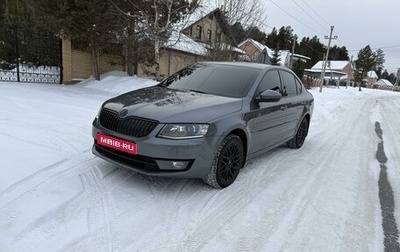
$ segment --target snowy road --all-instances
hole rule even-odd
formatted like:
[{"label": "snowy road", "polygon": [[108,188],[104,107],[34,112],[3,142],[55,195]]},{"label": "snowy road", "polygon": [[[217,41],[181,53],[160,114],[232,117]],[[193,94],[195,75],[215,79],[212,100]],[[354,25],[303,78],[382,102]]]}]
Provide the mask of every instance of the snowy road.
[{"label": "snowy road", "polygon": [[[91,123],[103,100],[123,90],[117,86],[105,89],[99,84],[67,86],[34,84],[0,83],[0,251],[220,251],[385,251],[385,236],[378,183],[382,166],[376,157],[377,147],[381,140],[376,131],[376,121],[380,124],[384,149],[387,159],[387,179],[393,191],[394,208],[392,224],[399,226],[400,220],[400,119],[400,93],[351,88],[312,90],[316,104],[308,138],[301,149],[293,150],[281,147],[247,163],[234,184],[223,190],[212,189],[198,180],[155,178],[120,169],[92,155]],[[399,248],[398,229],[396,238],[391,236],[393,249]],[[113,86],[114,79],[108,79],[108,87]]]}]

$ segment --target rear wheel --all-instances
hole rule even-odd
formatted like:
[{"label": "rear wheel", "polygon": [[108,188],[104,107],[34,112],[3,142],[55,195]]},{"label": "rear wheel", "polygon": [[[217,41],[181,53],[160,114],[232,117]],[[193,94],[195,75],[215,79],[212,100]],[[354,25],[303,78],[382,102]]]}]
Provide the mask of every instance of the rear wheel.
[{"label": "rear wheel", "polygon": [[210,172],[202,179],[211,186],[217,188],[224,188],[228,186],[234,182],[238,175],[243,165],[244,161],[244,150],[242,142],[240,138],[236,135],[231,134],[226,137],[219,146],[214,154],[214,158]]},{"label": "rear wheel", "polygon": [[300,148],[303,144],[308,133],[309,123],[307,118],[304,118],[301,123],[293,139],[289,140],[286,144],[289,148],[296,149]]}]

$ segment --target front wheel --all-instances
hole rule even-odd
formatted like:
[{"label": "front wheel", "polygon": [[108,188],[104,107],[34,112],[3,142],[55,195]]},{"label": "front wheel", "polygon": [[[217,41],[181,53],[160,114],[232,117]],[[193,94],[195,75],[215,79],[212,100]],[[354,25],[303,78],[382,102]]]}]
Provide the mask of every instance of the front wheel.
[{"label": "front wheel", "polygon": [[236,135],[231,134],[226,137],[219,146],[214,154],[214,158],[210,172],[202,179],[211,186],[217,188],[224,188],[228,186],[234,182],[238,175],[243,165],[244,161],[244,148],[241,139]]},{"label": "front wheel", "polygon": [[297,131],[295,136],[285,144],[290,148],[295,149],[299,149],[303,144],[308,133],[309,125],[308,119],[306,118],[304,118],[301,123]]}]

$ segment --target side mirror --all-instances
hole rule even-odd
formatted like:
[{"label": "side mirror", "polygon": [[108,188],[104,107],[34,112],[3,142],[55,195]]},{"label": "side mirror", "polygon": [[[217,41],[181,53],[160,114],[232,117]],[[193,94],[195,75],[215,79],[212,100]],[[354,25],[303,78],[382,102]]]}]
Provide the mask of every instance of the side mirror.
[{"label": "side mirror", "polygon": [[267,91],[262,92],[258,98],[256,100],[259,102],[276,102],[278,101],[282,98],[282,94],[279,92],[272,90],[265,90]]}]

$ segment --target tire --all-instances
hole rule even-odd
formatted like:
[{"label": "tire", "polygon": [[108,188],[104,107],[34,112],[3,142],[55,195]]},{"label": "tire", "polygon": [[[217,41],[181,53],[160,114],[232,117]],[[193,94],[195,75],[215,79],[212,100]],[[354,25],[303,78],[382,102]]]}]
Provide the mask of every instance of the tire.
[{"label": "tire", "polygon": [[304,118],[301,123],[297,131],[295,136],[290,140],[286,143],[287,147],[294,149],[298,149],[301,148],[305,140],[308,133],[309,125],[308,119],[306,118]]},{"label": "tire", "polygon": [[208,174],[203,178],[204,182],[211,186],[215,188],[224,188],[232,184],[235,180],[244,164],[244,149],[243,144],[240,138],[236,135],[230,134],[223,140],[215,152],[213,161],[212,166]]}]

